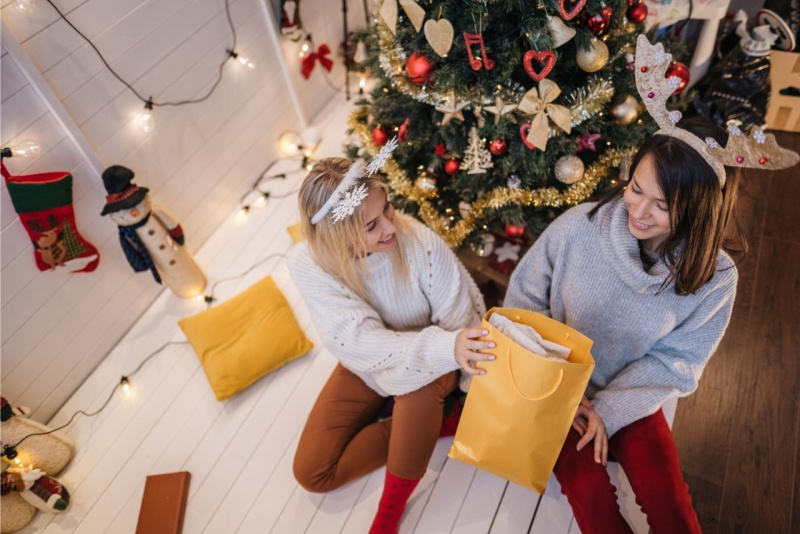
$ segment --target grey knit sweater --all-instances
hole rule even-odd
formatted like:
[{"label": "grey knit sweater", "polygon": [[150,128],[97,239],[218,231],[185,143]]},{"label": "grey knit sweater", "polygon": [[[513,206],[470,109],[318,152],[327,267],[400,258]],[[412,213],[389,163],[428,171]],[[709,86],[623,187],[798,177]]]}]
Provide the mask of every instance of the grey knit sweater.
[{"label": "grey knit sweater", "polygon": [[512,275],[504,305],[541,312],[582,332],[594,341],[592,352],[596,365],[586,393],[603,419],[610,436],[631,423],[656,412],[668,398],[690,395],[696,388],[704,367],[721,340],[730,318],[737,285],[737,271],[728,255],[720,251],[716,275],[693,295],[678,296],[672,284],[657,294],[668,273],[667,267],[659,260],[647,273],[641,261],[638,240],[629,233],[627,208],[621,198],[602,207],[592,220],[586,216],[595,203],[582,204],[567,211],[550,225],[521,261]]},{"label": "grey knit sweater", "polygon": [[[319,267],[306,243],[298,244],[289,256],[289,269],[293,280],[306,301],[313,321],[324,344],[343,366],[358,376],[370,387],[382,396],[406,394],[427,385],[443,374],[459,369],[454,350],[457,333],[465,327],[479,325],[485,309],[480,293],[473,280],[443,240],[425,225],[399,212],[396,217],[406,219],[411,235],[398,236],[397,246],[402,246],[410,277],[409,284],[402,284],[394,273],[389,254],[372,254],[365,260],[370,274],[363,279],[371,303],[366,302]],[[462,389],[467,383],[462,377]]]}]

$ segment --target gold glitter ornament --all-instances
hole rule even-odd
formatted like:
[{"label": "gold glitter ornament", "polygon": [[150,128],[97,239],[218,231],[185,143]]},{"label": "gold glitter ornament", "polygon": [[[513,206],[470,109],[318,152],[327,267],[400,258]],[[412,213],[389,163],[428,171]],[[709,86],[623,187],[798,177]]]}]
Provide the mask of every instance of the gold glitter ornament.
[{"label": "gold glitter ornament", "polygon": [[633,95],[627,95],[624,100],[611,107],[611,113],[615,118],[617,124],[626,125],[633,123],[639,116],[640,106],[638,101]]},{"label": "gold glitter ornament", "polygon": [[586,72],[596,72],[603,68],[607,63],[609,58],[609,52],[608,48],[604,42],[596,38],[592,38],[588,50],[580,48],[576,55],[576,60],[579,67]]},{"label": "gold glitter ornament", "polygon": [[581,159],[574,155],[560,157],[555,166],[554,172],[557,179],[561,182],[567,184],[572,184],[579,181],[583,177],[584,171],[584,165]]}]

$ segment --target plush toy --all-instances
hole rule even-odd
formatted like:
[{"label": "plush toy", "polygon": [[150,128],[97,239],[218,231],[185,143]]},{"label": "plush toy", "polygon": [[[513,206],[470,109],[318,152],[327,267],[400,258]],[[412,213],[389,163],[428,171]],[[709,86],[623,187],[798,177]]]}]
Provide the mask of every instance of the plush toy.
[{"label": "plush toy", "polygon": [[136,272],[150,270],[156,282],[165,284],[176,295],[183,298],[191,298],[201,294],[206,285],[206,277],[190,255],[183,246],[184,240],[182,227],[167,213],[151,203],[147,188],[138,186],[132,183],[134,172],[122,166],[114,165],[103,172],[102,178],[107,191],[106,204],[101,215],[108,215],[118,225],[120,243],[130,264]]},{"label": "plush toy", "polygon": [[65,509],[69,502],[69,493],[57,479],[51,477],[64,469],[74,455],[74,446],[66,437],[57,432],[32,436],[30,435],[50,432],[50,428],[26,417],[28,410],[20,407],[14,408],[4,398],[0,398],[0,437],[2,435],[3,461],[11,466],[2,471],[2,482],[0,494],[0,530],[3,534],[14,532],[23,528],[32,521],[38,509],[51,513],[56,513]]}]

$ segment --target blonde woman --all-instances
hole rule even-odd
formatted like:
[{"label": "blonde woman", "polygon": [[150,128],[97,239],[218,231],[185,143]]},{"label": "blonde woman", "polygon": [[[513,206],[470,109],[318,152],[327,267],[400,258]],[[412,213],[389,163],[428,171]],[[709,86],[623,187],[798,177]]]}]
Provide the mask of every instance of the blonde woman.
[{"label": "blonde woman", "polygon": [[[396,212],[387,199],[387,187],[371,173],[383,162],[378,156],[369,167],[340,158],[328,158],[317,163],[306,178],[298,195],[304,242],[296,247],[290,258],[290,274],[304,297],[323,343],[339,362],[313,407],[301,437],[294,462],[294,475],[302,486],[312,492],[329,492],[386,464],[385,486],[370,533],[396,532],[407,501],[427,467],[436,441],[443,434],[443,401],[459,384],[459,368],[466,374],[479,373],[469,362],[494,358],[475,352],[494,345],[477,339],[487,333],[477,326],[485,310],[478,288],[448,246],[427,227],[405,215]],[[392,419],[377,421],[388,396],[395,399]]]}]

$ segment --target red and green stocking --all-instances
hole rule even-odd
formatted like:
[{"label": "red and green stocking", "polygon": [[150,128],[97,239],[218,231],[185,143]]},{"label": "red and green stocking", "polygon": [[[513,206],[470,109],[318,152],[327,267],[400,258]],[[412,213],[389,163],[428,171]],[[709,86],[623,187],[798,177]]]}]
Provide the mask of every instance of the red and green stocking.
[{"label": "red and green stocking", "polygon": [[14,207],[33,244],[37,266],[41,271],[56,270],[67,272],[90,272],[96,269],[99,262],[99,254],[96,248],[78,233],[72,201],[72,175],[65,172],[56,172],[17,176],[10,175],[4,165],[0,164],[0,169],[5,180]]}]

